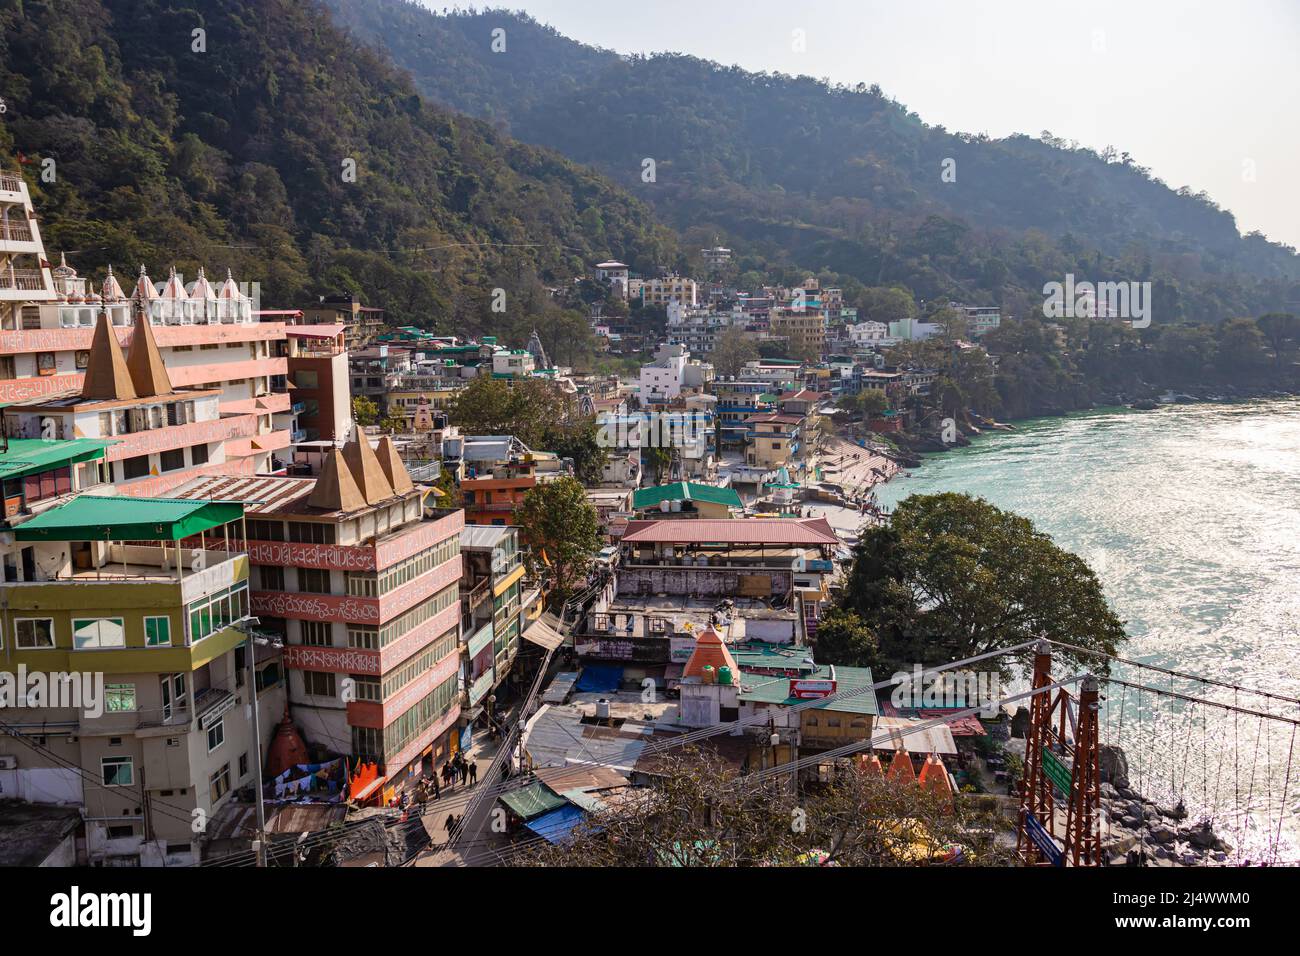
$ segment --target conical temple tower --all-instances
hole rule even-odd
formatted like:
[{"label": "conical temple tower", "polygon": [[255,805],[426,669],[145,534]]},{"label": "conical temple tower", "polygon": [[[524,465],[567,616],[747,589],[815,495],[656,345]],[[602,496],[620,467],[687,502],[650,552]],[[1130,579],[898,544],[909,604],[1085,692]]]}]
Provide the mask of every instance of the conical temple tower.
[{"label": "conical temple tower", "polygon": [[112,400],[130,400],[138,397],[124,356],[106,312],[101,312],[94,332],[81,395],[85,399]]},{"label": "conical temple tower", "polygon": [[151,324],[143,312],[137,312],[133,333],[126,360],[131,379],[138,397],[152,397],[172,394],[173,389],[154,337]]},{"label": "conical temple tower", "polygon": [[412,490],[414,486],[390,436],[385,435],[381,440],[377,452],[377,458],[385,476],[395,495],[402,495]]},{"label": "conical temple tower", "polygon": [[341,455],[350,469],[362,496],[367,504],[374,505],[394,497],[394,491],[386,476],[374,451],[365,437],[358,428],[354,433],[352,440],[346,444]]},{"label": "conical temple tower", "polygon": [[330,511],[352,512],[364,509],[367,504],[341,452],[334,448],[329,454],[308,500],[310,506]]}]

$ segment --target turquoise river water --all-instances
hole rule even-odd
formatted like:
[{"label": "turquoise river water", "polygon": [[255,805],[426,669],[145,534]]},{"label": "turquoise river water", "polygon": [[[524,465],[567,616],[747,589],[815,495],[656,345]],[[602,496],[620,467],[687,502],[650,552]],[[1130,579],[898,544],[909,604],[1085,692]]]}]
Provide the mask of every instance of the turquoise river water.
[{"label": "turquoise river water", "polygon": [[[1234,404],[1170,405],[1148,413],[1116,408],[1016,423],[1012,432],[988,432],[965,448],[927,456],[922,466],[876,490],[880,502],[889,508],[911,493],[964,491],[1030,518],[1060,545],[1084,557],[1094,569],[1130,637],[1122,656],[1229,683],[1300,699],[1300,399]],[[1102,733],[1125,748],[1137,787],[1155,797],[1181,799],[1238,835],[1238,858],[1272,856],[1267,847],[1281,839],[1284,857],[1293,858],[1300,797],[1300,745],[1292,725],[1195,705],[1110,686]],[[1120,666],[1111,672],[1114,677],[1298,719],[1300,706]]]}]

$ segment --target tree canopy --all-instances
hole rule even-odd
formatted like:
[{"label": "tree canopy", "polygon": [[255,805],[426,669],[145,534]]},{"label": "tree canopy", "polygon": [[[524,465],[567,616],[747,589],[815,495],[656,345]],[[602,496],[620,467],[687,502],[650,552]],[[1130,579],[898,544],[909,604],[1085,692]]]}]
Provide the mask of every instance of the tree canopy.
[{"label": "tree canopy", "polygon": [[554,584],[553,596],[562,603],[582,582],[602,544],[597,510],[589,501],[581,484],[572,477],[565,476],[536,485],[528,491],[522,503],[515,509],[514,517],[531,549],[533,571],[550,577]]},{"label": "tree canopy", "polygon": [[[935,665],[1017,645],[1041,636],[1112,655],[1126,639],[1123,625],[1108,604],[1097,577],[1082,559],[1056,545],[1047,534],[1037,531],[1029,520],[966,494],[911,495],[896,506],[888,525],[869,529],[862,537],[843,593],[843,609],[856,612],[879,640],[878,666],[887,671],[908,670],[915,664]],[[1105,672],[1105,662],[1094,656],[1060,649],[1057,655],[1078,668]],[[988,665],[1009,669],[1006,660]]]}]

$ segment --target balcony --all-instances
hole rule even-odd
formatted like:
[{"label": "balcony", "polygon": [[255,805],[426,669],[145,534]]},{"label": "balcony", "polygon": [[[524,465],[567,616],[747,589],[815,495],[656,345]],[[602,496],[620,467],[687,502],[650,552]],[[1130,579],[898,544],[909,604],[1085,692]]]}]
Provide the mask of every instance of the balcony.
[{"label": "balcony", "polygon": [[35,242],[31,227],[23,223],[2,221],[0,225],[0,242],[27,243]]},{"label": "balcony", "polygon": [[24,181],[19,175],[14,173],[5,171],[0,173],[0,192],[20,193],[25,189]]},{"label": "balcony", "polygon": [[26,291],[39,292],[46,291],[43,274],[40,270],[22,269],[11,269],[0,269],[0,290],[7,291]]},{"label": "balcony", "polygon": [[472,707],[481,702],[494,685],[494,674],[493,670],[488,670],[473,681],[468,689],[468,704]]}]

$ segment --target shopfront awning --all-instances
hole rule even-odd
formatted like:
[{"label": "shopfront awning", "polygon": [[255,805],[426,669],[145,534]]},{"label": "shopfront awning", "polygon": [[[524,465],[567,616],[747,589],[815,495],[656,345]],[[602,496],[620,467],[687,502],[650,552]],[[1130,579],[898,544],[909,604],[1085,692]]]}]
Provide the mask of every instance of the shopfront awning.
[{"label": "shopfront awning", "polygon": [[502,794],[499,799],[510,811],[523,820],[530,820],[568,805],[567,801],[560,797],[540,782],[534,782],[528,786]]},{"label": "shopfront awning", "polygon": [[244,515],[242,503],[193,500],[82,496],[66,504],[47,511],[16,527],[13,532],[17,541],[160,541],[175,541],[239,519]]},{"label": "shopfront awning", "polygon": [[575,691],[582,693],[607,693],[618,690],[622,682],[624,669],[622,665],[598,664],[586,664],[583,669],[579,678],[574,687]]},{"label": "shopfront awning", "polygon": [[523,638],[548,650],[555,650],[563,644],[565,638],[560,632],[561,625],[559,621],[553,614],[546,612],[523,632]]},{"label": "shopfront awning", "polygon": [[563,807],[526,822],[525,827],[553,844],[563,843],[570,838],[573,830],[584,821],[586,814],[581,808],[572,804],[565,804]]}]

